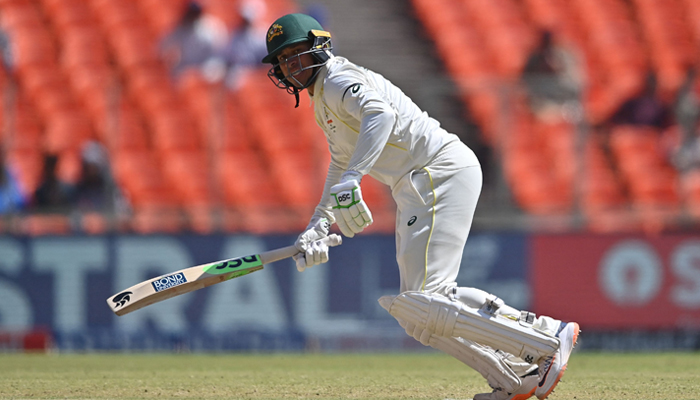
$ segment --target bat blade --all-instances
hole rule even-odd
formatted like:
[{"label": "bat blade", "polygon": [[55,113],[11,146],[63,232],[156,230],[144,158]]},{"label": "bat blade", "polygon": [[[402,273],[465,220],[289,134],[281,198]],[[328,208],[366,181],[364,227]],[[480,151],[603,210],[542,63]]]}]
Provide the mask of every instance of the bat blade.
[{"label": "bat blade", "polygon": [[137,284],[114,295],[107,299],[107,303],[115,314],[119,316],[127,314],[149,305],[183,294],[263,269],[263,264],[259,255],[252,255],[243,257],[229,259],[201,265],[188,268],[154,278]]},{"label": "bat blade", "polygon": [[[264,252],[260,254],[228,259],[200,265],[180,270],[139,283],[114,295],[107,299],[108,305],[116,315],[121,316],[158,302],[183,294],[190,292],[263,269],[263,265],[291,257],[300,252],[294,245]],[[330,247],[342,244],[342,238],[338,235],[332,234],[320,240]]]}]

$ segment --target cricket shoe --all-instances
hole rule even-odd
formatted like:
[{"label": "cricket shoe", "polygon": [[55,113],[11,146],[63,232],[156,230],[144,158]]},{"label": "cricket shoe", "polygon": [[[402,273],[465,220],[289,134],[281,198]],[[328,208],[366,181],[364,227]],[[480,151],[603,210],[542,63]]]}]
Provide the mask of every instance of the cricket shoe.
[{"label": "cricket shoe", "polygon": [[533,396],[538,386],[539,376],[536,369],[533,374],[521,377],[522,383],[519,389],[513,393],[509,393],[499,388],[495,389],[490,393],[484,393],[478,394],[473,397],[473,400],[526,400]]},{"label": "cricket shoe", "polygon": [[554,355],[547,357],[539,366],[540,378],[539,383],[535,391],[535,394],[539,400],[543,400],[549,396],[560,380],[566,370],[568,361],[579,336],[580,329],[578,324],[574,322],[566,323],[562,322],[556,337],[559,338],[560,345]]}]

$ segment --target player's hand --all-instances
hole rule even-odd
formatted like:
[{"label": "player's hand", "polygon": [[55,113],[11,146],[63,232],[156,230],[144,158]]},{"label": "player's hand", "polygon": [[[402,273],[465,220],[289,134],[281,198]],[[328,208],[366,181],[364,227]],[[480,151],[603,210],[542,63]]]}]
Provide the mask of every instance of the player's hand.
[{"label": "player's hand", "polygon": [[[331,223],[325,217],[320,219],[312,220],[306,230],[299,235],[294,245],[301,252],[294,256],[297,265],[297,269],[301,272],[308,267],[328,261],[328,249],[326,245],[325,256],[318,253],[324,251],[318,247],[313,248],[312,244],[317,241],[324,238],[328,235]],[[308,261],[304,259],[309,252]],[[323,259],[324,261],[314,262]]]},{"label": "player's hand", "polygon": [[297,254],[293,257],[296,263],[297,269],[299,272],[303,272],[307,268],[327,262],[329,259],[329,247],[324,241],[318,240],[307,245],[305,251]]},{"label": "player's hand", "polygon": [[342,233],[348,237],[352,237],[357,233],[362,231],[373,222],[372,215],[363,199],[359,181],[354,179],[351,179],[335,185],[331,187],[330,193],[333,203],[333,211],[336,222]]}]

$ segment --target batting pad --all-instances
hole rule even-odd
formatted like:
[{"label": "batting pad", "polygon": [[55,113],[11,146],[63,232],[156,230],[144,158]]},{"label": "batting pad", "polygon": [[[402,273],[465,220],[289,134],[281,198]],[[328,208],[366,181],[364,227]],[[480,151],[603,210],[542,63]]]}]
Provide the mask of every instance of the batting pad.
[{"label": "batting pad", "polygon": [[[480,373],[488,382],[491,387],[500,388],[510,393],[515,392],[522,384],[518,374],[513,370],[505,357],[500,357],[493,349],[461,338],[443,337],[427,333],[427,338],[425,330],[403,320],[397,319],[401,327],[405,329],[406,333],[425,345],[441,351],[451,356]],[[393,296],[385,296],[378,300],[382,306],[389,310]]]},{"label": "batting pad", "polygon": [[515,392],[522,384],[521,380],[516,374],[492,349],[461,338],[447,337],[442,337],[435,335],[431,335],[430,342],[430,346],[443,352],[455,358],[480,373],[488,382],[491,387],[495,388],[499,388],[509,393]]},{"label": "batting pad", "polygon": [[401,327],[405,329],[408,335],[415,338],[420,337],[424,339],[421,343],[443,352],[455,358],[478,372],[488,381],[490,386],[494,388],[501,388],[509,392],[514,392],[520,387],[522,383],[519,377],[505,360],[501,357],[492,349],[461,338],[447,337],[442,337],[432,334],[427,337],[423,337],[424,330],[415,326],[415,325],[399,319],[398,321]]},{"label": "batting pad", "polygon": [[[529,326],[523,326],[518,321],[502,316],[488,314],[484,311],[475,309],[460,302],[451,300],[445,296],[420,292],[404,292],[394,298],[389,305],[386,297],[380,299],[380,303],[393,316],[398,320],[403,320],[425,331],[422,335],[432,334],[443,337],[461,337],[465,339],[513,354],[529,363],[538,363],[542,358],[553,354],[559,346],[559,342],[557,338],[543,334]],[[421,343],[426,338],[420,337]]]}]

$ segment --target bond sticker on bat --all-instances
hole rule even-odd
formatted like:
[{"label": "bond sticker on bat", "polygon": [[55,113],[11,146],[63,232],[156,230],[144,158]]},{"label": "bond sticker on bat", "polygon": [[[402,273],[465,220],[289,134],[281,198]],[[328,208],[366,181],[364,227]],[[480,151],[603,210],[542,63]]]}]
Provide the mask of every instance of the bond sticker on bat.
[{"label": "bond sticker on bat", "polygon": [[183,272],[179,272],[169,275],[165,276],[152,282],[152,287],[153,285],[155,291],[157,292],[186,283],[187,280]]}]

